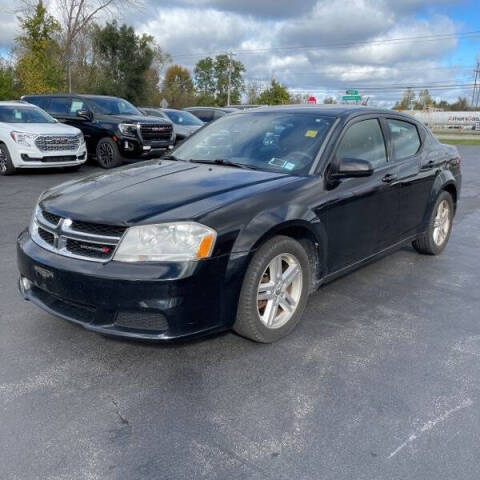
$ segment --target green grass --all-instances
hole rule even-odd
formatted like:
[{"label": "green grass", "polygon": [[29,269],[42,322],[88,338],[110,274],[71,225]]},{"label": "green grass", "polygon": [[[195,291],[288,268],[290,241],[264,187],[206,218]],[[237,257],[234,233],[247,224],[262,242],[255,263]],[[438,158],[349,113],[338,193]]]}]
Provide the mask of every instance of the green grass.
[{"label": "green grass", "polygon": [[480,146],[480,139],[466,139],[446,138],[439,138],[439,142],[451,145]]}]

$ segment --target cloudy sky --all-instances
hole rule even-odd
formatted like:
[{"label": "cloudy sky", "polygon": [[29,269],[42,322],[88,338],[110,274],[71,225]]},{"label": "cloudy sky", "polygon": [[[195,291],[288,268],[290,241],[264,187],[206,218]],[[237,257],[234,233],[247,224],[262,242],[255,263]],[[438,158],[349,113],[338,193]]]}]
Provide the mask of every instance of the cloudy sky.
[{"label": "cloudy sky", "polygon": [[[463,86],[473,84],[473,70],[480,47],[480,11],[477,0],[195,0],[143,0],[143,6],[123,13],[122,20],[133,25],[138,31],[151,34],[164,49],[171,54],[175,62],[192,69],[196,61],[204,56],[233,51],[247,69],[246,81],[268,82],[273,76],[294,91],[315,95],[320,101],[325,95],[340,96],[348,88],[356,88],[373,103],[388,104],[397,99],[405,86],[429,86],[433,96],[452,99],[460,95],[471,96],[472,88]],[[16,0],[0,0],[0,51],[7,52],[17,32],[15,18],[11,12]]]}]

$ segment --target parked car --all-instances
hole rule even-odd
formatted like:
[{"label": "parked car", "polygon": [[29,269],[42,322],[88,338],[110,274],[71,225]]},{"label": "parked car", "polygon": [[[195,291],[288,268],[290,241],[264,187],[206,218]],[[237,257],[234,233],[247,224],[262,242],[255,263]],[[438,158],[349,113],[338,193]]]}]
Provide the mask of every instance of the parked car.
[{"label": "parked car", "polygon": [[390,111],[357,106],[311,107],[260,108],[228,115],[202,129],[183,143],[166,159],[129,166],[108,175],[92,176],[46,190],[39,199],[29,228],[20,234],[17,247],[21,294],[44,310],[104,334],[155,340],[167,340],[233,328],[237,333],[259,342],[272,342],[291,332],[300,320],[310,293],[321,285],[409,242],[421,253],[438,255],[448,243],[461,185],[460,159],[456,148],[440,144],[424,126],[411,117]]},{"label": "parked car", "polygon": [[189,112],[175,109],[166,109],[150,107],[142,107],[141,110],[145,115],[160,118],[165,118],[173,123],[176,141],[177,144],[182,141],[204,125],[204,123],[200,119]]},{"label": "parked car", "polygon": [[108,169],[118,166],[125,161],[133,161],[162,153],[176,143],[172,124],[169,120],[148,118],[129,102],[123,99],[109,96],[63,94],[61,95],[28,95],[21,98],[40,107],[62,122],[79,128],[84,134],[89,152],[101,167]]},{"label": "parked car", "polygon": [[196,107],[188,107],[184,109],[197,117],[204,123],[209,123],[218,119],[230,113],[237,111],[238,109],[231,107],[203,107],[200,106]]},{"label": "parked car", "polygon": [[12,101],[8,102],[2,101],[0,105],[0,175],[9,175],[15,173],[17,169],[28,168],[62,167],[72,169],[78,169],[87,160],[86,146],[82,132],[76,128],[58,123],[55,119],[39,108],[24,102]]}]

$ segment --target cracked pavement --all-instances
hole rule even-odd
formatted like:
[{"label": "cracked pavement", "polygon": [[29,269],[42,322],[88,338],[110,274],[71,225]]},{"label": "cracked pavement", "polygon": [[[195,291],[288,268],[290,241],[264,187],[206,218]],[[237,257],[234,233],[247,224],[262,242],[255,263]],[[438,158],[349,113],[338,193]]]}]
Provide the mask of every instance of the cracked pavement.
[{"label": "cracked pavement", "polygon": [[273,345],[259,345],[228,333],[198,341],[159,345],[108,339],[51,316],[22,300],[17,291],[15,237],[28,223],[35,201],[44,188],[95,170],[89,165],[77,173],[29,172],[11,177],[0,177],[0,326],[0,479],[94,480],[99,479],[333,479],[377,480],[383,479],[477,479],[480,468],[480,184],[480,147],[458,147],[463,157],[463,189],[449,245],[440,257],[421,256],[408,246],[321,289],[311,297],[303,321],[289,337]]}]

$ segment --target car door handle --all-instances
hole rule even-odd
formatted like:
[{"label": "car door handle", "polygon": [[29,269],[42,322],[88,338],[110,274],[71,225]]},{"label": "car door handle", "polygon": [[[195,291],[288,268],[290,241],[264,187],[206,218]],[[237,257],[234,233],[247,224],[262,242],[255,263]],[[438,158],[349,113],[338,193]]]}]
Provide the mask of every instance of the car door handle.
[{"label": "car door handle", "polygon": [[436,164],[435,161],[431,160],[430,161],[423,165],[422,166],[421,168],[424,170],[427,170],[435,167]]},{"label": "car door handle", "polygon": [[392,174],[386,174],[382,179],[382,181],[386,183],[390,183],[396,179],[396,175]]}]

